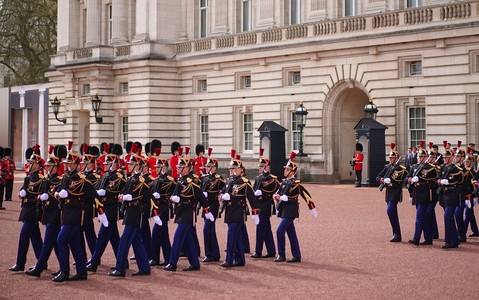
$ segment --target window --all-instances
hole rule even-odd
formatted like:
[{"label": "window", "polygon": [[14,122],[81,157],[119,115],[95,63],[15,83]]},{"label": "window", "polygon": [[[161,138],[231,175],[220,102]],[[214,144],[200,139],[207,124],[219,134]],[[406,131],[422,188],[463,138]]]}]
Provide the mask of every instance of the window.
[{"label": "window", "polygon": [[415,76],[422,75],[422,61],[410,61],[409,63],[408,61],[409,76]]},{"label": "window", "polygon": [[251,31],[252,28],[251,23],[252,18],[251,17],[252,10],[251,9],[251,0],[242,0],[242,31],[245,32]]},{"label": "window", "polygon": [[208,4],[208,0],[200,0],[200,38],[204,38],[207,37],[207,27],[208,23],[207,22]]},{"label": "window", "polygon": [[283,69],[283,82],[284,86],[294,86],[301,85],[301,74],[300,67],[289,67]]},{"label": "window", "polygon": [[251,114],[243,114],[243,150],[246,151],[252,151],[253,149],[253,115]]},{"label": "window", "polygon": [[128,82],[122,82],[120,83],[119,92],[121,94],[128,94],[129,88]]},{"label": "window", "polygon": [[422,5],[422,0],[406,0],[406,2],[407,8],[411,8],[418,7]]},{"label": "window", "polygon": [[82,95],[90,95],[90,84],[83,84],[82,89]]},{"label": "window", "polygon": [[126,143],[128,142],[129,138],[129,128],[128,117],[123,115],[122,120],[121,128],[122,132],[121,136],[122,138],[122,144],[125,149],[126,147]]},{"label": "window", "polygon": [[250,74],[238,73],[236,75],[236,88],[237,90],[246,89],[250,89],[251,87],[251,76]]},{"label": "window", "polygon": [[200,136],[201,144],[205,146],[206,150],[209,146],[209,139],[208,120],[208,116],[203,116],[205,115],[201,116],[200,117]]},{"label": "window", "polygon": [[205,79],[198,79],[196,89],[197,93],[200,93],[207,92],[207,80]]},{"label": "window", "polygon": [[299,24],[300,24],[300,20],[301,10],[300,11],[301,5],[300,7],[301,0],[290,0],[290,25]]},{"label": "window", "polygon": [[409,124],[408,128],[409,134],[409,143],[410,147],[418,145],[421,140],[425,140],[426,132],[425,130],[426,126],[425,113],[425,107],[408,107],[408,116]]},{"label": "window", "polygon": [[297,85],[301,83],[301,73],[298,71],[294,71],[296,72],[291,72],[291,85]]},{"label": "window", "polygon": [[292,147],[294,150],[298,150],[299,149],[300,135],[300,126],[299,128],[300,120],[300,116],[294,113],[296,112],[292,111],[291,114],[291,121],[292,121],[291,125],[292,143]]},{"label": "window", "polygon": [[344,16],[346,17],[351,16],[355,16],[356,14],[356,0],[344,0]]},{"label": "window", "polygon": [[112,26],[113,20],[112,5],[108,5],[107,7],[108,23],[108,41],[111,41],[113,35],[112,32],[113,24]]}]

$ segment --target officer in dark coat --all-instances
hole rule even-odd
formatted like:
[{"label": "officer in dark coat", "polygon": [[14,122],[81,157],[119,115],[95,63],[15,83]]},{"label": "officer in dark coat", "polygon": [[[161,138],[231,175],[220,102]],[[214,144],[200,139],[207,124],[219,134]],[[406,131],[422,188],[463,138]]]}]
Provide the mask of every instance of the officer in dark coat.
[{"label": "officer in dark coat", "polygon": [[[253,258],[264,258],[275,257],[276,254],[270,219],[274,210],[273,194],[278,190],[280,184],[276,176],[270,173],[270,160],[263,157],[264,149],[260,148],[259,170],[260,174],[255,179],[254,187],[256,199],[259,210],[259,224],[256,225],[256,237],[255,252],[250,256]],[[266,256],[262,256],[263,243],[265,244],[267,252]]]},{"label": "officer in dark coat", "polygon": [[[138,265],[139,271],[132,273],[132,276],[139,276],[150,275],[151,269],[148,260],[147,253],[141,238],[141,227],[143,215],[142,207],[145,201],[149,201],[150,189],[145,183],[145,179],[141,176],[141,168],[144,162],[142,157],[136,154],[132,154],[128,166],[130,175],[122,192],[119,197],[120,201],[123,201],[124,211],[124,216],[123,223],[125,226],[121,237],[117,254],[117,260],[115,270],[109,273],[110,276],[121,277],[125,277],[127,257],[131,245],[134,251],[134,256]],[[135,143],[132,148],[132,153],[136,153]]]},{"label": "officer in dark coat", "polygon": [[49,156],[45,166],[45,177],[42,194],[39,197],[42,202],[43,212],[41,219],[42,223],[46,225],[42,249],[36,265],[31,269],[27,270],[25,273],[29,275],[39,277],[41,273],[47,266],[47,262],[54,248],[58,261],[59,259],[59,253],[57,245],[57,237],[59,233],[61,224],[60,219],[60,212],[59,203],[54,194],[61,184],[61,177],[58,176],[58,166],[67,154],[65,149],[54,154],[54,146],[50,144],[49,151]]},{"label": "officer in dark coat", "polygon": [[285,244],[285,234],[287,233],[289,238],[291,247],[292,259],[288,260],[289,263],[296,263],[301,261],[301,254],[298,240],[294,224],[294,219],[299,217],[299,195],[306,201],[310,213],[313,217],[317,217],[317,212],[315,208],[315,205],[309,192],[302,186],[300,181],[295,176],[297,171],[298,165],[293,161],[296,156],[296,152],[291,152],[289,161],[287,163],[284,167],[284,178],[277,192],[272,196],[277,202],[277,215],[281,220],[277,230],[278,255],[274,261],[277,262],[282,262],[286,261]]},{"label": "officer in dark coat", "polygon": [[245,265],[244,249],[245,245],[241,232],[243,226],[245,221],[245,215],[248,203],[252,208],[253,219],[255,223],[259,221],[258,210],[253,189],[248,179],[241,176],[241,170],[242,164],[241,160],[237,158],[233,149],[231,153],[232,158],[229,167],[230,178],[228,178],[226,185],[220,194],[220,198],[225,208],[225,214],[224,221],[228,226],[226,253],[226,259],[220,266],[227,268]]},{"label": "officer in dark coat", "polygon": [[464,177],[462,169],[453,162],[454,158],[454,155],[451,149],[446,149],[444,155],[444,164],[441,168],[440,175],[438,181],[439,188],[438,191],[442,196],[442,200],[445,208],[444,213],[445,235],[444,244],[440,247],[444,249],[457,248],[460,242],[454,216],[456,208],[460,203],[461,198],[460,187]]},{"label": "officer in dark coat", "polygon": [[121,169],[121,162],[120,158],[122,154],[122,146],[116,143],[112,148],[111,153],[107,154],[105,158],[104,164],[106,172],[102,176],[96,188],[98,197],[97,198],[96,208],[98,212],[98,217],[101,223],[96,242],[95,251],[86,267],[88,271],[96,272],[98,266],[109,241],[116,258],[120,239],[117,224],[119,214],[118,197],[125,185],[126,180]]},{"label": "officer in dark coat", "polygon": [[177,169],[179,178],[174,192],[170,199],[175,205],[176,212],[175,221],[178,225],[174,235],[173,243],[169,263],[163,269],[167,271],[176,271],[178,261],[181,249],[185,249],[187,254],[190,265],[182,270],[185,271],[193,271],[200,270],[200,265],[198,257],[199,250],[196,241],[195,233],[196,213],[196,207],[199,202],[205,211],[205,217],[214,222],[214,216],[209,210],[207,201],[199,185],[195,183],[196,179],[193,176],[192,171],[194,167],[192,158],[185,156],[179,159]]},{"label": "officer in dark coat", "polygon": [[[78,168],[81,160],[80,155],[72,151],[73,142],[68,142],[68,155],[64,162],[66,166],[66,173],[62,176],[62,181],[58,190],[58,195],[62,212],[62,225],[57,240],[60,257],[60,271],[53,279],[54,282],[62,282],[68,280],[87,280],[86,259],[86,253],[81,241],[83,237],[82,230],[84,211],[85,199],[95,199],[97,194],[91,181],[89,181],[85,175],[78,172]],[[74,257],[77,274],[69,278],[70,271],[69,255],[70,249]]]},{"label": "officer in dark coat", "polygon": [[[151,213],[151,193],[149,192],[147,195],[147,199],[144,199],[142,206],[142,212],[143,212],[141,228],[141,234],[142,242],[147,253],[148,261],[151,260],[151,230],[149,220]],[[151,187],[155,179],[150,173],[149,162],[149,157],[142,157],[141,170],[141,175],[144,179],[144,184],[146,184],[150,192]]]},{"label": "officer in dark coat", "polygon": [[401,232],[397,208],[398,203],[402,201],[402,192],[403,182],[407,171],[405,167],[399,164],[400,158],[395,150],[394,151],[395,145],[393,142],[391,145],[391,150],[389,154],[389,162],[377,176],[376,181],[380,182],[382,187],[386,187],[385,200],[387,204],[387,212],[392,229],[393,235],[389,242],[401,242]]},{"label": "officer in dark coat", "polygon": [[20,233],[16,264],[9,268],[10,271],[24,271],[29,245],[29,241],[31,241],[35,254],[35,258],[39,259],[43,243],[42,241],[38,222],[41,214],[38,197],[43,191],[44,178],[40,171],[44,164],[43,158],[41,158],[38,145],[36,145],[34,149],[33,153],[28,161],[29,167],[28,171],[29,175],[25,177],[23,185],[19,193],[19,197],[21,201],[21,210],[19,218],[23,223]]},{"label": "officer in dark coat", "polygon": [[[218,163],[217,159],[211,158],[211,151],[209,151],[207,160],[204,166],[203,172],[205,175],[202,179],[201,186],[203,193],[207,199],[209,206],[209,210],[214,216],[218,216],[219,206],[218,195],[225,185],[225,181],[221,175],[217,174]],[[216,231],[216,220],[211,221],[205,217],[203,211],[204,225],[203,232],[205,257],[202,262],[220,261],[220,251]]]},{"label": "officer in dark coat", "polygon": [[[157,148],[154,150],[157,161],[155,166],[158,176],[151,186],[151,204],[152,208],[151,215],[155,223],[152,230],[151,251],[151,258],[149,262],[150,266],[160,265],[165,266],[167,265],[171,254],[171,244],[169,236],[168,224],[170,219],[169,200],[176,186],[174,179],[168,173],[168,159],[160,158],[161,148]],[[160,249],[162,249],[164,262],[160,264]]]}]

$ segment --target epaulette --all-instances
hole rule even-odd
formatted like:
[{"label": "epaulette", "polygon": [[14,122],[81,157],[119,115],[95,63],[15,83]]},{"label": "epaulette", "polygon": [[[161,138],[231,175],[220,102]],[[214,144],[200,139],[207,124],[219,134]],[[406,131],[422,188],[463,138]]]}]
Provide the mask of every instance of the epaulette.
[{"label": "epaulette", "polygon": [[150,179],[153,180],[156,178],[151,175],[149,175]]},{"label": "epaulette", "polygon": [[168,180],[173,181],[174,181],[174,178],[172,176],[168,175],[167,176]]},{"label": "epaulette", "polygon": [[217,179],[221,178],[221,175],[217,174],[215,174],[215,179]]},{"label": "epaulette", "polygon": [[142,183],[146,180],[142,177],[144,176],[139,176],[139,182]]},{"label": "epaulette", "polygon": [[122,179],[124,177],[122,173],[121,172],[117,172],[117,175],[119,179]]},{"label": "epaulette", "polygon": [[193,180],[192,179],[188,177],[186,180],[187,183],[191,183]]},{"label": "epaulette", "polygon": [[38,175],[40,179],[44,179],[45,177],[43,174],[39,173]]},{"label": "epaulette", "polygon": [[246,177],[242,177],[243,182],[248,183],[249,183],[249,181]]},{"label": "epaulette", "polygon": [[301,181],[298,179],[297,178],[294,182],[295,184],[299,184]]},{"label": "epaulette", "polygon": [[81,173],[82,174],[79,174],[80,179],[84,179],[87,177],[85,175]]},{"label": "epaulette", "polygon": [[269,175],[273,178],[276,179],[277,179],[277,176],[272,174]]}]

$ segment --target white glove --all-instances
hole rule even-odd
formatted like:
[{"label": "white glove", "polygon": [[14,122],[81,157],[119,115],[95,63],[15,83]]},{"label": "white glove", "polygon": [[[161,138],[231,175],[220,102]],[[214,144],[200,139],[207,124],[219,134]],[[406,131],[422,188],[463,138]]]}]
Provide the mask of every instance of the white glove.
[{"label": "white glove", "polygon": [[310,213],[313,217],[317,217],[318,213],[317,215],[317,212],[315,208],[311,208],[313,209],[310,209]]},{"label": "white glove", "polygon": [[123,201],[132,201],[132,195],[130,194],[127,194],[123,195]]},{"label": "white glove", "polygon": [[465,205],[470,209],[472,207],[471,202],[470,200],[465,200]]},{"label": "white glove", "polygon": [[286,195],[281,195],[280,197],[280,201],[288,201],[288,196]]},{"label": "white glove", "polygon": [[157,224],[158,226],[162,226],[163,224],[161,218],[158,216],[154,216],[153,219],[156,225]]},{"label": "white glove", "polygon": [[255,224],[258,225],[260,223],[260,219],[258,215],[253,215],[252,218]]},{"label": "white glove", "polygon": [[58,193],[60,194],[58,194],[60,198],[64,199],[64,198],[68,197],[68,192],[64,189],[63,189]]},{"label": "white glove", "polygon": [[209,212],[205,214],[205,218],[211,221],[212,222],[214,222],[215,219],[212,213],[210,212]]},{"label": "white glove", "polygon": [[19,191],[19,196],[21,197],[25,197],[27,194],[27,192],[23,189]]},{"label": "white glove", "polygon": [[473,198],[473,203],[472,201],[473,205],[477,205],[478,203],[478,198]]},{"label": "white glove", "polygon": [[419,180],[418,176],[414,176],[411,181],[413,183],[415,183],[419,181]]},{"label": "white glove", "polygon": [[176,195],[173,196],[172,197],[171,195],[170,200],[175,203],[179,203],[180,201],[180,197]]},{"label": "white glove", "polygon": [[109,222],[107,218],[106,214],[102,213],[104,214],[98,214],[98,219],[104,227],[108,227],[109,226]]},{"label": "white glove", "polygon": [[153,192],[153,197],[156,199],[158,199],[162,196],[157,192],[155,192],[154,194]]},{"label": "white glove", "polygon": [[409,203],[412,204],[413,202],[413,197],[409,197]]},{"label": "white glove", "polygon": [[49,199],[49,195],[48,193],[44,193],[40,195],[40,200],[45,201]]},{"label": "white glove", "polygon": [[260,189],[257,190],[254,192],[255,196],[262,196],[262,190],[258,190]]},{"label": "white glove", "polygon": [[449,183],[448,179],[441,179],[440,181],[441,185],[448,185]]},{"label": "white glove", "polygon": [[106,190],[102,189],[98,190],[97,191],[98,196],[103,197],[101,196],[105,196],[106,192]]},{"label": "white glove", "polygon": [[386,184],[390,184],[391,183],[391,179],[389,178],[384,178],[384,183]]},{"label": "white glove", "polygon": [[230,199],[230,194],[228,193],[226,193],[222,195],[222,200],[225,201],[229,201]]},{"label": "white glove", "polygon": [[203,193],[206,199],[208,196],[208,194],[205,190]]}]

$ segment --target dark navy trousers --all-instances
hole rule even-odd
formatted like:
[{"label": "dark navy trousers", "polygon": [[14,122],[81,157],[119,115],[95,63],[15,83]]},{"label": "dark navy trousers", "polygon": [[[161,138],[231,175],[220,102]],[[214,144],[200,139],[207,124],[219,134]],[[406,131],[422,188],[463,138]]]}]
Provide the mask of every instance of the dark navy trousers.
[{"label": "dark navy trousers", "polygon": [[90,260],[91,264],[96,266],[100,264],[101,257],[106,249],[109,241],[112,248],[116,258],[117,258],[117,253],[119,245],[119,240],[120,240],[117,222],[111,222],[108,227],[101,225],[99,230],[98,235],[96,242],[95,251],[92,256]]},{"label": "dark navy trousers", "polygon": [[204,227],[203,229],[204,241],[205,257],[208,257],[214,259],[220,259],[220,253],[218,241],[216,231],[216,218],[215,221],[211,221],[205,218],[204,219]]},{"label": "dark navy trousers", "polygon": [[285,256],[285,234],[287,234],[290,242],[291,252],[293,257],[297,258],[301,258],[301,254],[298,240],[294,224],[294,218],[282,218],[277,230],[278,255]]},{"label": "dark navy trousers", "polygon": [[162,227],[156,224],[152,228],[151,249],[151,259],[160,262],[160,249],[162,250],[163,254],[164,261],[167,262],[169,261],[171,253],[171,243],[169,237],[169,231],[167,222],[163,221]]},{"label": "dark navy trousers", "polygon": [[447,243],[453,245],[458,245],[459,243],[458,232],[456,227],[455,218],[455,212],[456,208],[455,206],[453,207],[446,207],[444,211],[445,234],[445,240],[444,238],[445,243]]},{"label": "dark navy trousers", "polygon": [[42,249],[35,267],[38,269],[42,270],[46,268],[48,260],[50,256],[53,249],[54,249],[58,260],[60,263],[59,256],[59,250],[57,244],[57,238],[60,231],[61,226],[59,222],[57,223],[50,223],[46,224],[45,234],[44,237]]},{"label": "dark navy trousers", "polygon": [[186,250],[186,254],[188,255],[188,259],[191,266],[196,267],[200,267],[200,265],[198,257],[199,249],[197,249],[197,245],[195,235],[195,229],[191,223],[179,223],[174,235],[173,243],[170,258],[168,263],[176,267],[178,262],[180,253],[182,250]]},{"label": "dark navy trousers", "polygon": [[260,222],[256,227],[256,237],[255,252],[262,255],[263,243],[264,243],[266,247],[267,253],[268,254],[276,255],[274,240],[272,232],[271,225],[270,216],[259,215]]},{"label": "dark navy trousers", "polygon": [[127,267],[128,253],[131,245],[132,246],[137,264],[140,271],[147,272],[151,270],[148,259],[146,251],[142,242],[140,228],[129,225],[125,225],[122,235],[120,239],[119,245],[117,253],[117,260],[115,269],[121,273],[125,273]]},{"label": "dark navy trousers", "polygon": [[38,222],[29,221],[25,221],[22,226],[19,237],[19,241],[18,248],[16,265],[25,267],[27,256],[30,240],[34,249],[35,257],[38,259],[40,255],[43,245]]},{"label": "dark navy trousers", "polygon": [[401,232],[398,214],[397,206],[398,202],[396,201],[390,201],[388,202],[387,203],[387,214],[389,218],[392,229],[393,234],[395,234],[401,237]]},{"label": "dark navy trousers", "polygon": [[61,228],[57,238],[57,242],[59,253],[60,271],[70,275],[69,253],[70,249],[74,258],[77,274],[82,275],[87,275],[86,264],[86,256],[84,247],[82,245],[81,241],[83,238],[81,226],[80,224],[75,225],[65,224],[61,226]]},{"label": "dark navy trousers", "polygon": [[229,223],[228,225],[227,238],[226,257],[225,261],[232,265],[235,262],[239,264],[245,264],[245,255],[244,257],[245,249],[245,245],[244,236],[242,232],[244,226],[246,225],[243,223]]}]

